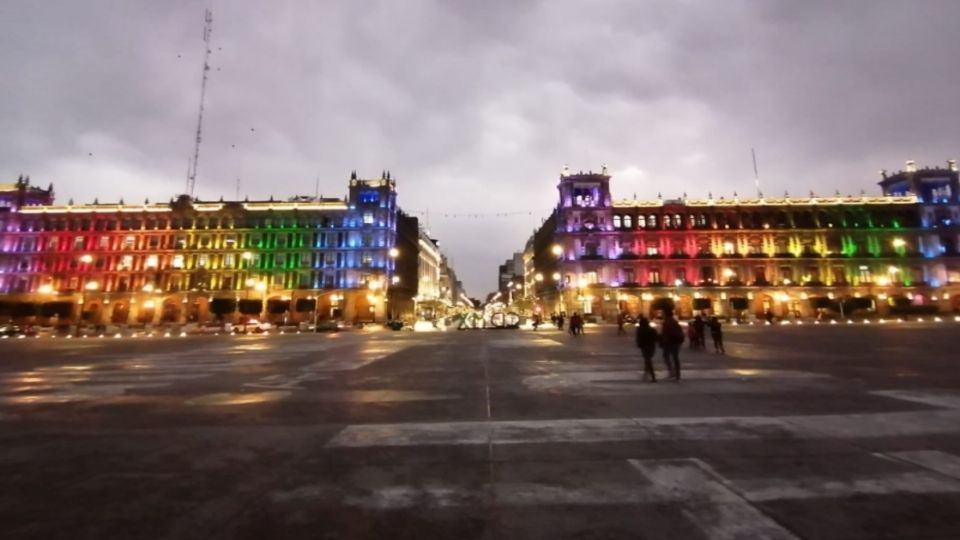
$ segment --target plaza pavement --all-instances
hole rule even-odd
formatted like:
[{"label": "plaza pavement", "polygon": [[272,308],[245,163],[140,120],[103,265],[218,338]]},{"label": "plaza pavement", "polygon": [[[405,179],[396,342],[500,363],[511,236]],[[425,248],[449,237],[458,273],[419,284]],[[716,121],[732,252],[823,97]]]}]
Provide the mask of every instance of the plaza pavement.
[{"label": "plaza pavement", "polygon": [[727,356],[683,351],[684,381],[642,383],[632,336],[618,337],[610,327],[588,328],[586,337],[576,338],[554,331],[351,332],[323,335],[234,336],[4,340],[0,350],[0,538],[768,538],[959,538],[960,534],[960,380],[957,349],[958,322],[916,324],[727,327]]}]

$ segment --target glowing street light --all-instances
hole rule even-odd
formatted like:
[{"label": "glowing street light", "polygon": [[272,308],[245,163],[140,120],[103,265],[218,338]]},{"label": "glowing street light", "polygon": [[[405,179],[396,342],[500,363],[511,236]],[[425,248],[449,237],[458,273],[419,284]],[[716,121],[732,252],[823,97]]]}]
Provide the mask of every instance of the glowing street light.
[{"label": "glowing street light", "polygon": [[536,273],[534,277],[535,281],[539,282],[543,282],[544,278],[543,274],[541,273]]},{"label": "glowing street light", "polygon": [[561,274],[558,272],[554,272],[551,277],[552,277],[553,280],[559,282],[561,279]]},{"label": "glowing street light", "polygon": [[388,250],[388,256],[393,259],[396,259],[399,255],[399,251],[397,248],[393,247]]},{"label": "glowing street light", "polygon": [[562,255],[563,254],[563,250],[562,246],[558,244],[554,244],[551,248],[551,250],[552,254],[558,257]]}]

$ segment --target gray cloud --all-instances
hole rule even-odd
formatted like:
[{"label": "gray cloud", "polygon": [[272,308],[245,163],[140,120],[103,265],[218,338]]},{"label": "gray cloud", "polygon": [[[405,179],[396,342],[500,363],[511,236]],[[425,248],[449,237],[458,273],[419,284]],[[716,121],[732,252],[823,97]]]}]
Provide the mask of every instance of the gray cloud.
[{"label": "gray cloud", "polygon": [[[214,1],[214,47],[198,187],[199,197],[233,196],[237,177],[244,196],[311,194],[318,175],[324,195],[341,195],[350,169],[372,177],[389,168],[399,179],[401,205],[412,210],[431,210],[430,225],[475,295],[493,288],[496,265],[521,244],[554,204],[556,177],[563,162],[578,170],[609,165],[619,197],[745,192],[752,191],[751,145],[757,147],[764,189],[770,193],[874,189],[877,168],[896,168],[905,158],[936,165],[957,154],[958,118],[955,30],[960,4],[952,1],[789,2],[785,1],[533,2],[260,2]],[[0,5],[0,131],[0,179],[28,172],[37,183],[55,182],[62,199],[165,198],[183,190],[199,92],[201,4],[193,2],[38,2],[14,0]],[[529,209],[534,215],[483,220],[443,217],[442,213],[483,213]]]}]

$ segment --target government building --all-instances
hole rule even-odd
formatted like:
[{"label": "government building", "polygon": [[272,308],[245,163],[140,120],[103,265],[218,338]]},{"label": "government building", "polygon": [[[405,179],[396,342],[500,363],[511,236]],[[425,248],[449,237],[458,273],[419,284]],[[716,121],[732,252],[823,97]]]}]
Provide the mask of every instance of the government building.
[{"label": "government building", "polygon": [[295,197],[289,200],[200,201],[184,195],[165,203],[127,203],[55,204],[52,185],[42,190],[23,178],[10,185],[0,186],[0,317],[26,323],[52,324],[76,320],[78,315],[91,324],[151,324],[262,319],[277,323],[331,320],[366,322],[415,317],[421,306],[451,306],[438,287],[444,273],[453,275],[434,240],[423,231],[416,219],[403,213],[397,206],[396,181],[386,172],[378,179],[361,179],[352,173],[346,198]]},{"label": "government building", "polygon": [[796,316],[954,312],[960,310],[960,195],[956,161],[950,160],[945,167],[920,169],[912,162],[895,174],[882,173],[881,195],[781,197],[658,198],[654,200],[613,199],[608,171],[572,173],[565,168],[559,179],[557,208],[527,243],[524,290],[545,311],[577,312],[610,321],[620,313],[651,315],[669,309],[686,318],[698,313],[787,317]]}]

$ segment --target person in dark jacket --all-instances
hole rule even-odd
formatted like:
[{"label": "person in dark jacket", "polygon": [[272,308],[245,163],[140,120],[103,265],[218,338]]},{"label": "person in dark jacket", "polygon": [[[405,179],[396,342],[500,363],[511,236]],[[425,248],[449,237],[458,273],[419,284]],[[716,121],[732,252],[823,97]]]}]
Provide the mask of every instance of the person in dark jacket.
[{"label": "person in dark jacket", "polygon": [[718,317],[714,316],[709,319],[708,325],[715,349],[715,352],[721,354],[725,354],[725,349],[723,344],[722,325]]},{"label": "person in dark jacket", "polygon": [[680,372],[679,351],[685,338],[685,334],[678,321],[674,318],[672,313],[668,312],[665,316],[660,338],[661,347],[663,350],[664,360],[667,365],[671,378],[680,381]]},{"label": "person in dark jacket", "polygon": [[653,383],[657,382],[652,360],[655,353],[659,339],[656,329],[651,326],[649,321],[646,317],[641,317],[637,324],[636,335],[636,343],[641,352],[644,362],[644,374],[643,379],[648,380]]},{"label": "person in dark jacket", "polygon": [[697,343],[690,348],[700,349],[701,350],[705,349],[705,330],[706,325],[702,316],[697,314],[691,324],[694,330],[694,336]]}]

